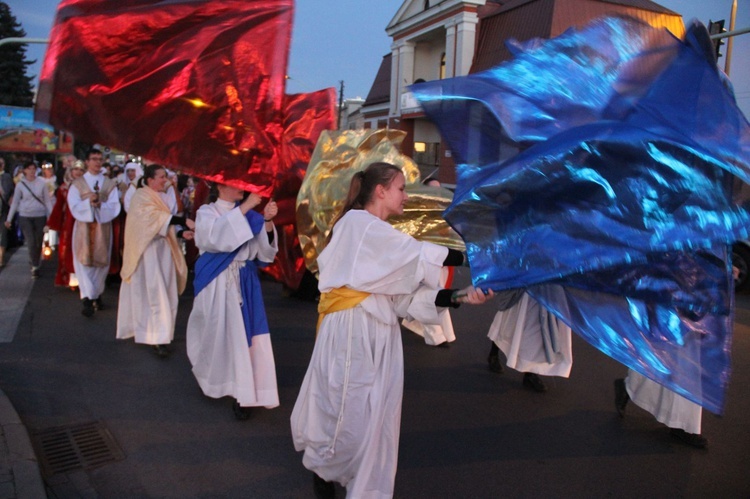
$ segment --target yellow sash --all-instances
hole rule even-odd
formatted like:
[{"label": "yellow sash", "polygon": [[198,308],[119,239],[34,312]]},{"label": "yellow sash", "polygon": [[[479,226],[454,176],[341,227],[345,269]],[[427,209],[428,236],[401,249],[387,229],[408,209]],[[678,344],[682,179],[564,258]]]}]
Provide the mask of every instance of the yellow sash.
[{"label": "yellow sash", "polygon": [[341,287],[332,290],[326,293],[321,293],[318,306],[319,317],[316,328],[316,333],[319,328],[322,321],[325,315],[330,313],[349,309],[354,307],[360,303],[370,295],[370,293],[349,289],[351,288]]},{"label": "yellow sash", "polygon": [[[145,186],[136,190],[131,202],[129,213],[125,224],[123,258],[123,262],[120,275],[125,282],[130,282],[147,247],[171,217],[171,212],[158,193],[149,187]],[[178,293],[182,294],[185,288],[188,274],[187,266],[173,226],[169,226],[166,239],[175,265],[177,280]]]}]

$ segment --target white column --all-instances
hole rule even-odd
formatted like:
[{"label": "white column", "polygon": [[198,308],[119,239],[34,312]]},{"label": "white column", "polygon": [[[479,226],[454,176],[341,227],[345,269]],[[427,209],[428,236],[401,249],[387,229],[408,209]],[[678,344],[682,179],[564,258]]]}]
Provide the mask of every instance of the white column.
[{"label": "white column", "polygon": [[400,104],[401,96],[406,86],[412,84],[414,79],[415,51],[415,43],[407,41],[400,41],[392,44],[392,60],[390,116],[396,116],[400,115]]},{"label": "white column", "polygon": [[455,76],[454,71],[456,67],[456,21],[451,19],[446,22],[445,26],[446,32],[445,41],[445,77],[448,78]]},{"label": "white column", "polygon": [[398,45],[394,44],[392,46],[392,60],[390,88],[389,116],[393,116],[396,115],[400,105],[400,94],[398,90],[398,82],[400,78],[400,57]]},{"label": "white column", "polygon": [[476,30],[478,19],[476,14],[467,15],[457,24],[456,45],[456,53],[455,76],[464,76],[468,74],[470,70],[474,54],[476,34]]}]

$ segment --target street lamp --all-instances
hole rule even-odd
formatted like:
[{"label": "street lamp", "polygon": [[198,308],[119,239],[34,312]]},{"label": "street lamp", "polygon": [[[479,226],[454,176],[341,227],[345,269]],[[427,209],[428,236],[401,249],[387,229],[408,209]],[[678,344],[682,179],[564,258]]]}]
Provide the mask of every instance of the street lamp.
[{"label": "street lamp", "polygon": [[0,46],[7,44],[13,43],[24,44],[31,44],[33,43],[38,44],[45,44],[49,43],[49,39],[37,38],[12,37],[11,37],[0,39]]}]

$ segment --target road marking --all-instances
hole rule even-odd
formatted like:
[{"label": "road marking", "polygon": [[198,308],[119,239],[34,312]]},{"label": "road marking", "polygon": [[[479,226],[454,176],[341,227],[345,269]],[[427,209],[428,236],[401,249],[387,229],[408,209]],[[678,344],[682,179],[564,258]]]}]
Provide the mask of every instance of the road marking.
[{"label": "road marking", "polygon": [[28,250],[25,245],[18,248],[8,260],[6,265],[0,273],[0,316],[0,343],[8,343],[13,341],[16,332],[33,286],[34,281],[31,277],[28,262]]}]

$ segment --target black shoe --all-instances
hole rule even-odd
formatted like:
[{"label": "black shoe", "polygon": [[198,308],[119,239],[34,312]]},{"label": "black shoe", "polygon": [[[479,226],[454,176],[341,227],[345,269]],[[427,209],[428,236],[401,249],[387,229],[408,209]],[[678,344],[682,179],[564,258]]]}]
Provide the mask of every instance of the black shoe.
[{"label": "black shoe", "polygon": [[313,480],[314,492],[316,499],[330,499],[335,498],[335,486],[333,482],[326,481],[314,473]]},{"label": "black shoe", "polygon": [[700,434],[689,433],[681,429],[677,428],[670,428],[670,435],[674,438],[690,446],[697,448],[703,449],[707,447],[708,440]]},{"label": "black shoe", "polygon": [[615,402],[615,407],[618,414],[621,418],[624,418],[625,410],[629,400],[629,396],[627,392],[625,384],[624,379],[621,378],[614,380]]},{"label": "black shoe", "polygon": [[490,371],[501,374],[505,371],[501,363],[497,354],[490,354],[488,357],[488,367]]},{"label": "black shoe", "polygon": [[165,358],[169,357],[170,353],[169,349],[164,345],[154,345],[153,348],[157,356],[161,358]]},{"label": "black shoe", "polygon": [[100,311],[104,310],[105,306],[102,301],[100,297],[93,300],[93,305],[95,309],[95,310]]},{"label": "black shoe", "polygon": [[93,301],[88,298],[84,298],[82,301],[83,305],[82,314],[87,317],[91,317],[93,316],[95,311],[93,305]]},{"label": "black shoe", "polygon": [[249,419],[251,414],[251,407],[244,407],[240,405],[238,401],[235,400],[233,404],[233,412],[236,419],[242,421]]},{"label": "black shoe", "polygon": [[530,373],[526,372],[528,373],[524,373],[523,380],[523,385],[537,392],[541,393],[548,391],[546,386],[538,375],[534,373]]},{"label": "black shoe", "polygon": [[450,348],[450,343],[447,341],[445,341],[436,345],[434,346],[441,348]]}]

